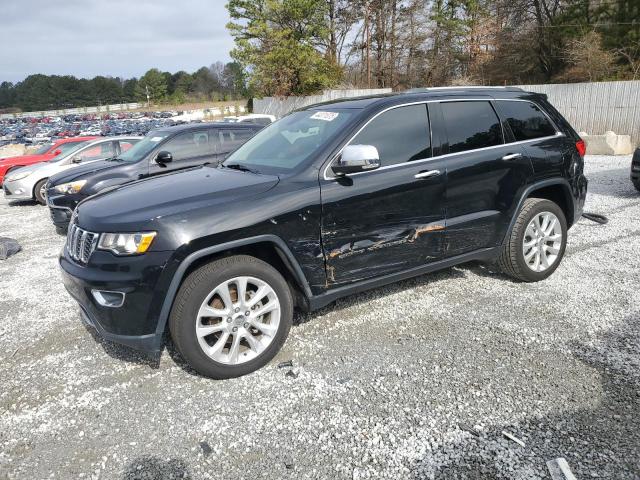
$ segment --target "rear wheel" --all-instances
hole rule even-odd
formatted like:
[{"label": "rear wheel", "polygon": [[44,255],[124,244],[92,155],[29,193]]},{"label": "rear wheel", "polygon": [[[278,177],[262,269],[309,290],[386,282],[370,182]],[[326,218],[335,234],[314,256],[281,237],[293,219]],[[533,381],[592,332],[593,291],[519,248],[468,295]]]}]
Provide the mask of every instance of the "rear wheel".
[{"label": "rear wheel", "polygon": [[192,367],[203,375],[217,379],[237,377],[255,371],[269,362],[277,353],[285,342],[292,323],[293,307],[292,295],[286,281],[276,269],[255,257],[240,255],[214,261],[201,267],[190,274],[180,288],[170,315],[169,326],[172,338],[177,349]]},{"label": "rear wheel", "polygon": [[36,201],[42,205],[46,205],[46,184],[48,179],[43,179],[36,183],[34,190],[34,196]]},{"label": "rear wheel", "polygon": [[524,205],[506,242],[497,263],[503,272],[521,281],[532,282],[543,280],[552,274],[561,262],[566,247],[567,231],[566,219],[562,210],[557,204],[545,199],[530,198],[525,201]]}]

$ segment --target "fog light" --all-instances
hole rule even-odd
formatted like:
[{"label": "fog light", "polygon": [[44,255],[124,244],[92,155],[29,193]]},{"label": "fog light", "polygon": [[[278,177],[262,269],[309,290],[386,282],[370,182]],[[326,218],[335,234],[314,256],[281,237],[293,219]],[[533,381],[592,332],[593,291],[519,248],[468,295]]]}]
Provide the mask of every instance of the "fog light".
[{"label": "fog light", "polygon": [[125,297],[125,293],[121,292],[112,291],[92,290],[91,291],[94,298],[99,304],[105,307],[116,308],[120,307],[123,305]]},{"label": "fog light", "polygon": [[15,191],[14,192],[15,195],[19,195],[23,193],[24,191],[24,189],[20,188]]}]

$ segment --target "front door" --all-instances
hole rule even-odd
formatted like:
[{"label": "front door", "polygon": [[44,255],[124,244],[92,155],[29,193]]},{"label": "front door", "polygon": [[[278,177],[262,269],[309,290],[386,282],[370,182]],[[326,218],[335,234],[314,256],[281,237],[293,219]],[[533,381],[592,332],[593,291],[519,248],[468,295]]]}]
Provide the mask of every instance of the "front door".
[{"label": "front door", "polygon": [[368,123],[349,143],[353,145],[374,145],[379,152],[381,167],[376,170],[354,174],[341,178],[334,178],[330,168],[321,173],[322,217],[322,242],[327,272],[327,286],[331,287],[406,270],[441,258],[443,251],[442,231],[444,227],[446,171],[442,160],[432,159],[431,138],[426,104],[397,107],[380,114]]}]

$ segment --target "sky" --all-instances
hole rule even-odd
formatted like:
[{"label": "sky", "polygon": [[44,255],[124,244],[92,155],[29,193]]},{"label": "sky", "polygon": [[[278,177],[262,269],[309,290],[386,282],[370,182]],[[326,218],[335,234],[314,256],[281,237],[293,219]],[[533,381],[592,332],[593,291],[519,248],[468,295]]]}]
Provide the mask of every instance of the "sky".
[{"label": "sky", "polygon": [[163,71],[176,72],[180,70],[191,72],[218,61],[230,61],[229,53],[234,43],[224,25],[230,20],[223,0],[0,0],[0,81],[17,82],[34,73],[65,75],[89,78],[98,75],[129,78],[142,76],[149,68],[156,67]]}]

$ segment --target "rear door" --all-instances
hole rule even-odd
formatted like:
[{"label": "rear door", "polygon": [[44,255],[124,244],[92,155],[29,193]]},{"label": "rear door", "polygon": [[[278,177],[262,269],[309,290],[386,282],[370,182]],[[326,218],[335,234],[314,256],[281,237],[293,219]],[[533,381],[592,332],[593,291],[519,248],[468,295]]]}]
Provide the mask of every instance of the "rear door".
[{"label": "rear door", "polygon": [[436,124],[442,137],[446,138],[444,153],[448,175],[447,192],[447,212],[445,257],[451,257],[475,250],[500,245],[507,230],[515,204],[532,173],[531,163],[521,143],[506,143],[503,127],[491,100],[448,100],[439,102],[441,123]]},{"label": "rear door", "polygon": [[514,141],[524,142],[524,148],[532,160],[533,168],[536,179],[541,179],[562,176],[569,177],[567,169],[571,162],[571,158],[575,151],[575,143],[563,134],[559,130],[540,106],[531,101],[523,100],[505,100],[495,101],[498,112],[505,121],[513,135]]}]

